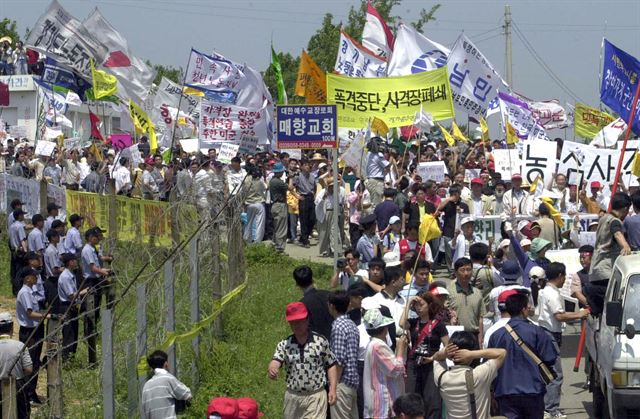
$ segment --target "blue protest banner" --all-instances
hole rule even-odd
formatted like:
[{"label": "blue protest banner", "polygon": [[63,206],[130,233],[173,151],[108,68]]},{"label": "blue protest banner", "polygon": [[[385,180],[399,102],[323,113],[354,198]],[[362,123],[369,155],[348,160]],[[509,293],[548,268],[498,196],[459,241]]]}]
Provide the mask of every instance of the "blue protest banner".
[{"label": "blue protest banner", "polygon": [[304,149],[337,148],[337,114],[336,105],[283,105],[277,107],[277,147],[280,149]]},{"label": "blue protest banner", "polygon": [[[619,114],[622,119],[628,122],[633,104],[639,76],[640,72],[640,63],[637,59],[614,45],[605,39],[604,42],[604,54],[603,75],[600,96],[600,100],[614,111]],[[636,104],[636,110],[632,124],[632,129],[636,134],[640,134],[640,112],[638,112]]]},{"label": "blue protest banner", "polygon": [[59,86],[76,92],[80,97],[84,97],[85,91],[91,87],[91,83],[85,80],[72,70],[60,66],[58,62],[48,56],[45,60],[43,72],[40,79],[41,82],[50,86]]}]

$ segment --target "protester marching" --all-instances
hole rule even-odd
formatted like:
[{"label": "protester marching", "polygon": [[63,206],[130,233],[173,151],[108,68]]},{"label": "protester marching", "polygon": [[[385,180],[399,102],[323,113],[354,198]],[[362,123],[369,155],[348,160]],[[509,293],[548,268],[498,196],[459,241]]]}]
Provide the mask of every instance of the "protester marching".
[{"label": "protester marching", "polygon": [[[10,106],[7,84],[0,81],[0,205],[7,217],[5,233],[10,251],[8,279],[15,299],[15,314],[0,312],[0,378],[14,380],[17,418],[30,417],[30,407],[48,400],[37,388],[50,355],[42,346],[57,327],[62,335],[60,356],[65,367],[76,361],[79,344],[86,345],[90,368],[98,363],[95,339],[101,334],[100,308],[111,309],[123,291],[115,286],[114,256],[104,250],[103,241],[117,232],[98,222],[98,204],[77,213],[79,195],[120,208],[129,205],[157,205],[166,219],[174,202],[190,206],[194,224],[215,226],[214,234],[231,241],[228,219],[243,224],[237,239],[247,247],[270,241],[279,258],[296,253],[334,263],[329,291],[322,289],[310,265],[290,269],[301,298],[280,308],[292,333],[278,342],[260,342],[273,349],[266,377],[276,381],[283,375],[282,417],[289,418],[567,418],[562,409],[564,331],[567,324],[583,325],[577,365],[586,345],[587,385],[593,394],[597,417],[630,417],[640,404],[625,392],[637,385],[637,372],[602,370],[587,340],[587,329],[603,333],[600,324],[616,327],[609,339],[619,345],[624,333],[633,352],[635,314],[623,306],[625,292],[637,285],[635,259],[640,248],[640,118],[637,112],[640,61],[604,38],[600,100],[611,112],[578,103],[566,108],[556,101],[533,100],[515,92],[464,31],[450,48],[429,39],[409,24],[388,25],[371,1],[366,4],[366,21],[360,41],[340,29],[335,67],[325,73],[305,50],[302,54],[293,97],[288,99],[278,55],[272,45],[270,69],[278,85],[274,99],[261,73],[220,54],[191,49],[182,81],[155,80],[155,69],[133,54],[126,40],[97,9],[81,22],[54,0],[22,42],[0,37],[0,76],[30,75],[38,89],[38,117],[31,134],[19,135],[2,120],[2,108]],[[154,372],[141,390],[141,415],[145,418],[173,418],[191,405],[195,393],[168,370],[176,359],[157,349],[141,364]],[[213,397],[207,409],[207,418],[259,418],[259,393],[247,398]],[[65,113],[84,104],[88,109],[89,134],[77,131]],[[107,130],[98,115],[97,102],[120,115],[119,131]],[[168,229],[157,236],[159,245],[177,248],[179,240]],[[123,209],[114,229],[133,222],[140,213]],[[557,129],[566,129],[564,137],[550,138]],[[573,126],[574,139],[565,138]]]}]

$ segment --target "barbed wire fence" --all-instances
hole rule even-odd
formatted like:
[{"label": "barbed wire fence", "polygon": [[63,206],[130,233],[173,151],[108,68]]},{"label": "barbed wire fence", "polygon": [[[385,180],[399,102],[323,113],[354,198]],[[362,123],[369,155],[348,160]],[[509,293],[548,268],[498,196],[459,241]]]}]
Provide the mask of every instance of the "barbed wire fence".
[{"label": "barbed wire fence", "polygon": [[[80,322],[77,353],[71,361],[63,363],[60,356],[62,349],[61,338],[62,322],[50,320],[43,340],[45,344],[39,382],[41,388],[47,382],[48,403],[33,411],[33,417],[139,417],[142,387],[150,374],[145,361],[147,354],[156,349],[164,349],[169,355],[170,371],[196,392],[200,381],[199,368],[203,354],[211,355],[214,340],[223,334],[222,307],[241,291],[245,280],[244,244],[242,238],[242,198],[239,194],[199,204],[191,194],[178,199],[174,194],[151,218],[122,220],[137,212],[125,207],[129,203],[109,194],[93,198],[109,203],[99,207],[103,214],[94,214],[94,220],[109,220],[108,235],[104,242],[104,253],[114,255],[112,266],[115,274],[101,291],[109,297],[98,307],[93,307],[91,292],[83,301],[83,308],[77,317]],[[153,236],[155,232],[166,235],[166,220],[170,220],[171,246]],[[47,194],[41,190],[41,208],[46,208]],[[152,232],[151,237],[141,236],[143,230]],[[65,321],[70,321],[71,314],[66,312]]]}]

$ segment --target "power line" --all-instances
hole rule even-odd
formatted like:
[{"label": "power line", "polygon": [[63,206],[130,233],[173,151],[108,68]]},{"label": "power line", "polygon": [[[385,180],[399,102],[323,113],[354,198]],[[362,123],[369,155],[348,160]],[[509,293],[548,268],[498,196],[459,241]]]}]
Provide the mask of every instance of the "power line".
[{"label": "power line", "polygon": [[537,52],[533,46],[519,28],[515,22],[512,22],[515,32],[518,37],[535,60],[550,77],[561,89],[573,99],[580,102],[585,102],[576,95],[571,88],[562,81],[542,58]]}]

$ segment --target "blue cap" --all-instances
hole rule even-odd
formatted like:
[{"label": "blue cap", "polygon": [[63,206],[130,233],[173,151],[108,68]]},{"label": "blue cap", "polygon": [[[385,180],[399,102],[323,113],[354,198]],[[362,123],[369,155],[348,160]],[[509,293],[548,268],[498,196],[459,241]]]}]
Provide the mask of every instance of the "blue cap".
[{"label": "blue cap", "polygon": [[500,275],[505,281],[514,281],[521,277],[522,272],[517,261],[508,260],[504,262],[501,270]]},{"label": "blue cap", "polygon": [[282,163],[278,162],[279,163],[275,163],[272,168],[273,173],[281,173],[285,171],[284,165]]}]

